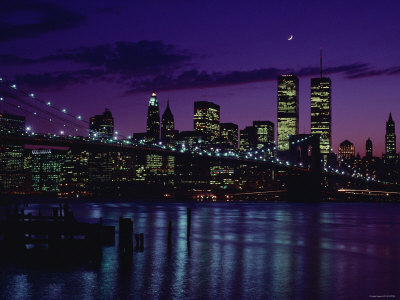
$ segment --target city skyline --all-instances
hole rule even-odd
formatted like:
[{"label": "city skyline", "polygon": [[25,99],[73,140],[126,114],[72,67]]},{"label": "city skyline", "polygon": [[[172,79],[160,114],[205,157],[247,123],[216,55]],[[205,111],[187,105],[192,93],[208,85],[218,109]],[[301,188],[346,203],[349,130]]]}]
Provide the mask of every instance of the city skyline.
[{"label": "city skyline", "polygon": [[[275,3],[261,3],[254,1],[244,4],[202,2],[157,4],[114,2],[99,1],[95,4],[71,1],[65,6],[56,1],[19,1],[17,5],[5,0],[0,6],[8,15],[4,22],[10,25],[7,29],[0,28],[0,40],[3,46],[0,52],[1,76],[8,80],[15,80],[23,87],[59,105],[68,105],[69,111],[80,114],[86,119],[109,108],[115,118],[115,128],[124,136],[146,131],[146,112],[148,95],[154,90],[159,96],[160,112],[164,111],[168,98],[175,117],[175,127],[181,130],[192,130],[191,114],[194,101],[211,101],[221,106],[221,122],[236,122],[241,129],[251,125],[253,120],[269,120],[276,124],[276,77],[282,74],[293,73],[299,77],[299,133],[308,133],[310,129],[310,79],[319,75],[318,52],[322,45],[324,51],[324,76],[330,77],[332,82],[332,147],[335,151],[343,140],[348,139],[354,143],[357,152],[364,156],[365,141],[370,137],[374,144],[374,152],[378,155],[385,152],[384,124],[391,111],[395,122],[399,118],[395,113],[400,110],[396,87],[398,80],[400,59],[398,51],[399,41],[384,42],[400,30],[395,14],[400,4],[396,2],[387,3],[385,7],[377,3],[345,2],[341,5],[327,3],[317,6],[307,0],[301,4],[290,1]],[[340,9],[341,19],[337,20],[331,16]],[[48,16],[57,15],[58,23]],[[171,13],[175,18],[164,18]]]}]

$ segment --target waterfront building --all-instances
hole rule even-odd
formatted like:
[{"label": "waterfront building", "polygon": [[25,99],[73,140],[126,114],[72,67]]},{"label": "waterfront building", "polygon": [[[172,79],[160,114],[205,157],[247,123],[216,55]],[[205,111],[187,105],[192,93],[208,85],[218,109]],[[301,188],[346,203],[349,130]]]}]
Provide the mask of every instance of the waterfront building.
[{"label": "waterfront building", "polygon": [[282,75],[278,77],[278,84],[277,127],[277,141],[278,151],[285,151],[289,150],[289,135],[297,135],[299,131],[299,83],[298,78],[294,75]]},{"label": "waterfront building", "polygon": [[20,135],[24,133],[25,131],[25,117],[23,116],[14,115],[6,113],[0,113],[0,135]]},{"label": "waterfront building", "polygon": [[219,138],[220,134],[220,106],[211,102],[205,101],[195,101],[194,104],[194,131],[200,133],[204,133],[207,141],[213,143]]},{"label": "waterfront building", "polygon": [[19,145],[0,145],[0,192],[9,193],[19,193],[25,191],[25,184],[26,176],[24,162],[24,147]]},{"label": "waterfront building", "polygon": [[147,141],[151,142],[159,139],[160,137],[160,118],[159,107],[157,99],[156,93],[153,92],[150,98],[148,106],[147,121]]},{"label": "waterfront building", "polygon": [[35,192],[60,192],[60,182],[62,167],[65,161],[67,150],[53,149],[34,149],[30,151],[31,161],[31,178],[32,190]]},{"label": "waterfront building", "polygon": [[113,138],[114,126],[114,120],[112,116],[112,114],[110,110],[106,108],[103,114],[99,115],[96,115],[90,118],[90,122],[89,127],[90,131],[89,133],[89,137],[96,140],[108,140]]},{"label": "waterfront building", "polygon": [[60,189],[59,196],[68,197],[76,197],[85,196],[89,195],[88,191],[89,171],[88,173],[89,153],[87,150],[75,150],[69,149],[66,155],[65,161],[61,168],[60,185]]}]

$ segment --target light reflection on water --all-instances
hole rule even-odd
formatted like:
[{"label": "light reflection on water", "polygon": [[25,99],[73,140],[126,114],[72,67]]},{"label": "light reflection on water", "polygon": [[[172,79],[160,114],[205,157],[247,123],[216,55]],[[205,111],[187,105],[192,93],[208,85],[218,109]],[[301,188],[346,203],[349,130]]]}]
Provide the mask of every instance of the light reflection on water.
[{"label": "light reflection on water", "polygon": [[[6,264],[0,268],[0,298],[21,299],[27,298],[42,299],[111,299],[115,298],[232,299],[236,298],[255,299],[368,299],[370,295],[395,295],[400,298],[400,225],[399,220],[400,206],[393,204],[299,204],[277,203],[251,204],[136,204],[138,203],[101,203],[70,204],[78,220],[96,223],[101,216],[104,224],[117,226],[120,216],[134,219],[134,232],[145,234],[144,252],[134,252],[132,261],[120,261],[118,250],[118,237],[115,246],[103,248],[102,260],[99,266],[78,266],[66,268],[31,268]],[[192,228],[190,245],[186,240],[186,210],[187,206],[192,206]],[[37,208],[41,207],[42,214],[51,214],[51,204],[36,203],[24,211],[37,213]],[[167,245],[168,223],[172,221],[172,248]]]}]

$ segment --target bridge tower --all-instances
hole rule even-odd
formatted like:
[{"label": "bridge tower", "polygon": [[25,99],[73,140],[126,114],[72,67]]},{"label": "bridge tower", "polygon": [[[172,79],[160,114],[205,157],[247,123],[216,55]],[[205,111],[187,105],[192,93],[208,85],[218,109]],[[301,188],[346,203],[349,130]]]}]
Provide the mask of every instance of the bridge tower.
[{"label": "bridge tower", "polygon": [[320,134],[300,134],[290,136],[289,141],[289,160],[294,164],[302,165],[306,169],[302,174],[297,172],[291,176],[288,176],[288,191],[290,200],[303,202],[318,201],[321,199],[321,177],[322,167],[320,147]]}]

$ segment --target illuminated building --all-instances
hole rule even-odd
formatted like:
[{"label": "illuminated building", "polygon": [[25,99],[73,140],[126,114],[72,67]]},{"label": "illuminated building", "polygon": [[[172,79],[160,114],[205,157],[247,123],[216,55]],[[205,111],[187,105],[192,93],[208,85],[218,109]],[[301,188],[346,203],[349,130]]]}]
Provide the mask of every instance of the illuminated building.
[{"label": "illuminated building", "polygon": [[19,135],[24,133],[25,131],[25,117],[23,116],[19,116],[6,113],[0,113],[0,135]]},{"label": "illuminated building", "polygon": [[366,142],[366,157],[367,159],[371,159],[373,156],[373,146],[372,142],[369,137],[368,140]]},{"label": "illuminated building", "polygon": [[255,127],[251,126],[247,126],[242,130],[240,130],[240,150],[243,151],[247,151],[251,149],[255,149],[257,145],[257,135]]},{"label": "illuminated building", "polygon": [[90,129],[89,136],[90,138],[99,140],[106,139],[108,140],[113,138],[114,126],[114,120],[110,111],[106,108],[103,114],[99,115],[96,115],[90,118],[90,122],[89,129]]},{"label": "illuminated building", "polygon": [[354,144],[347,140],[346,140],[341,143],[338,149],[338,159],[341,160],[348,160],[354,158],[355,154]]},{"label": "illuminated building", "polygon": [[395,157],[396,155],[396,141],[395,128],[395,124],[390,113],[388,121],[386,123],[386,132],[385,139],[386,151],[386,155],[387,157],[391,156]]},{"label": "illuminated building", "polygon": [[226,150],[236,150],[238,147],[238,125],[233,123],[221,123],[220,126],[220,134],[221,148],[225,149]]},{"label": "illuminated building", "polygon": [[201,132],[191,131],[181,131],[178,136],[177,139],[177,144],[181,146],[184,149],[192,149],[198,147],[198,148],[202,148],[207,145],[206,140],[207,139],[205,134]]},{"label": "illuminated building", "polygon": [[204,133],[207,141],[212,142],[216,141],[219,137],[220,133],[220,106],[216,104],[206,101],[198,101],[194,103],[194,131]]},{"label": "illuminated building", "polygon": [[69,150],[66,155],[64,165],[63,163],[61,170],[60,185],[60,189],[59,196],[75,197],[84,196],[88,195],[88,185],[89,175],[88,168],[89,156],[89,152],[85,150],[81,151],[77,151]]},{"label": "illuminated building", "polygon": [[266,147],[266,146],[274,143],[274,125],[272,122],[268,121],[253,121],[253,127],[255,128],[256,140],[256,147],[259,149]]},{"label": "illuminated building", "polygon": [[0,145],[0,192],[21,192],[25,190],[25,177],[26,179],[24,164],[24,147],[19,145]]},{"label": "illuminated building", "polygon": [[331,151],[331,82],[330,78],[322,77],[320,78],[312,78],[311,81],[311,134],[320,134],[320,150],[325,160],[327,156]]},{"label": "illuminated building", "polygon": [[170,109],[169,101],[168,100],[167,106],[162,116],[161,129],[161,137],[162,141],[167,142],[167,143],[173,141],[175,136],[174,119],[174,118]]},{"label": "illuminated building", "polygon": [[285,151],[289,150],[289,135],[297,135],[299,130],[299,83],[298,78],[294,75],[283,75],[278,77],[278,99],[277,126],[277,131],[278,151]]},{"label": "illuminated building", "polygon": [[235,171],[234,167],[227,165],[216,163],[212,163],[210,166],[210,184],[212,188],[219,190],[229,190],[229,189],[234,187],[235,183]]},{"label": "illuminated building", "polygon": [[156,95],[156,93],[152,93],[152,95],[150,98],[148,106],[147,121],[147,140],[151,142],[152,141],[158,140],[160,137],[160,116],[158,103]]},{"label": "illuminated building", "polygon": [[60,182],[62,167],[65,161],[67,150],[49,149],[35,149],[30,152],[32,168],[31,170],[32,182],[32,190],[36,192],[59,192],[60,188],[59,186]]},{"label": "illuminated building", "polygon": [[[24,165],[24,147],[20,145],[16,145],[0,144],[0,192],[8,193],[11,192],[23,192],[25,189],[25,183],[26,177]],[[22,135],[25,131],[25,117],[4,113],[0,113],[0,135]]]},{"label": "illuminated building", "polygon": [[142,132],[140,133],[133,133],[132,140],[133,142],[138,143],[144,143],[146,140],[147,133],[146,132]]},{"label": "illuminated building", "polygon": [[88,167],[89,177],[89,190],[94,193],[97,193],[106,189],[107,189],[106,184],[112,181],[113,175],[113,170],[115,158],[117,152],[90,152],[89,157]]}]

